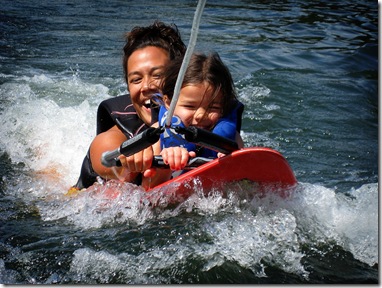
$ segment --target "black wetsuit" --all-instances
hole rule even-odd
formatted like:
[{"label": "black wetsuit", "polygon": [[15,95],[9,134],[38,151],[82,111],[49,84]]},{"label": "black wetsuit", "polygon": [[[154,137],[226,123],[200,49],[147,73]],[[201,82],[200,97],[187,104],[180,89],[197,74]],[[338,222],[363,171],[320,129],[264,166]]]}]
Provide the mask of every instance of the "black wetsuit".
[{"label": "black wetsuit", "polygon": [[[125,134],[128,139],[129,139],[143,131],[149,128],[138,116],[131,102],[130,95],[126,94],[102,101],[99,106],[97,112],[97,135],[108,130],[115,125]],[[87,154],[84,159],[82,165],[79,179],[74,187],[78,189],[88,188],[96,182],[98,174],[93,170],[88,149]],[[156,109],[152,111],[153,123],[157,121],[158,110]],[[136,177],[135,183],[139,185],[141,182],[141,177]]]}]

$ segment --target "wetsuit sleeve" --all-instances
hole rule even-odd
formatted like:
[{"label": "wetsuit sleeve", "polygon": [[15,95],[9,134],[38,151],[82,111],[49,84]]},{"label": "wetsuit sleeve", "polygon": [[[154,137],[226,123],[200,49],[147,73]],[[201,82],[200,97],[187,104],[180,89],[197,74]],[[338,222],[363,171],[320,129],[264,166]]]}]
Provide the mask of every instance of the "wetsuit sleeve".
[{"label": "wetsuit sleeve", "polygon": [[[139,117],[131,101],[130,95],[127,94],[104,100],[98,107],[97,116],[97,135],[108,130],[115,125],[125,134],[128,139],[143,131],[149,128]],[[158,121],[158,112],[159,108],[155,107],[151,107],[152,120],[152,124]]]},{"label": "wetsuit sleeve", "polygon": [[107,99],[101,102],[98,108],[97,113],[97,132],[96,130],[97,135],[108,130],[116,124],[112,116],[112,112],[119,112],[123,113],[131,104],[130,96],[127,94]]},{"label": "wetsuit sleeve", "polygon": [[[127,94],[104,100],[100,104],[97,111],[97,135],[110,129],[115,125],[117,125],[121,131],[125,134],[128,139],[143,131],[149,127],[138,117],[138,116],[131,102],[130,96]],[[79,178],[75,186],[78,189],[88,188],[90,186],[96,181],[98,176],[92,168],[90,157],[88,152],[83,161]],[[141,181],[141,177],[137,177],[133,183],[139,185]],[[155,116],[157,112],[153,111],[153,121]]]}]

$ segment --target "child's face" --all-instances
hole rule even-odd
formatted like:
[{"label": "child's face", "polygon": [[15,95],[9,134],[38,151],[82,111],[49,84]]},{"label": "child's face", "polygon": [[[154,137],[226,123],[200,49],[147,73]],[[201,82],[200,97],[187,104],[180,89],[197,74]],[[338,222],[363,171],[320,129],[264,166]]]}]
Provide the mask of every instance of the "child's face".
[{"label": "child's face", "polygon": [[[179,98],[173,115],[179,116],[186,127],[191,125],[208,130],[212,130],[219,118],[222,118],[222,96],[220,92],[214,100],[212,100],[214,90],[208,83],[204,82],[204,83],[189,85],[181,88]],[[169,108],[170,102],[166,96],[166,103]]]}]

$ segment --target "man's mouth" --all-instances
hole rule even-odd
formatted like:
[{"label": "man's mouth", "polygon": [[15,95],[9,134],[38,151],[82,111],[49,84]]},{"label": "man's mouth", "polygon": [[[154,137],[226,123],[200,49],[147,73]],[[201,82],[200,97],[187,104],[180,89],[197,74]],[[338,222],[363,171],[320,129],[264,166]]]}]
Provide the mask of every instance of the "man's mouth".
[{"label": "man's mouth", "polygon": [[152,108],[151,107],[151,103],[150,99],[148,99],[144,102],[143,106],[147,108],[148,109]]}]

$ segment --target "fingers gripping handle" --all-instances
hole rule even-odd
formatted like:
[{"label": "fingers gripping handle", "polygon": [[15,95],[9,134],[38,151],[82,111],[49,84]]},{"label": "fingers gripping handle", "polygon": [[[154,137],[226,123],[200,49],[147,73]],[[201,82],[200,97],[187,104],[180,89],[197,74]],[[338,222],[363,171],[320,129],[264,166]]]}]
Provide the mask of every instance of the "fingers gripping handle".
[{"label": "fingers gripping handle", "polygon": [[101,161],[102,165],[109,167],[116,166],[120,166],[120,162],[117,158],[122,154],[126,156],[130,156],[150,146],[158,141],[161,133],[162,133],[163,129],[162,127],[155,128],[151,127],[132,138],[129,139],[122,143],[120,147],[112,151],[107,151],[102,154]]}]

